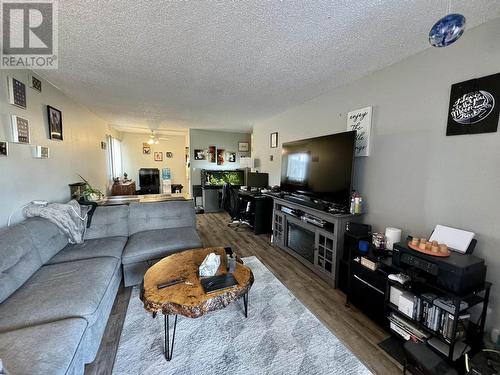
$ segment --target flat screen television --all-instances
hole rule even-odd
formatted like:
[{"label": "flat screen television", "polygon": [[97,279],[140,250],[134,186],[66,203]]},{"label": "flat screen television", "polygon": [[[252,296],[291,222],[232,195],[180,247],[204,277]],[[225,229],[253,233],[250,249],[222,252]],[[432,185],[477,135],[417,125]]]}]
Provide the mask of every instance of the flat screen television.
[{"label": "flat screen television", "polygon": [[296,141],[282,144],[281,191],[294,193],[348,207],[350,202],[352,179],[353,163],[354,159],[355,131],[350,131]]}]

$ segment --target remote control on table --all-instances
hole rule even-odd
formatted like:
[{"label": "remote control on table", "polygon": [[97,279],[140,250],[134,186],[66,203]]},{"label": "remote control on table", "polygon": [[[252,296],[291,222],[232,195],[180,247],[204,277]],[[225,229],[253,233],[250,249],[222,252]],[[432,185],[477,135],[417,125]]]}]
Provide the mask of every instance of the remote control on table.
[{"label": "remote control on table", "polygon": [[179,278],[177,279],[171,280],[163,283],[157,284],[157,288],[159,289],[163,289],[164,288],[182,283],[186,282],[184,278]]}]

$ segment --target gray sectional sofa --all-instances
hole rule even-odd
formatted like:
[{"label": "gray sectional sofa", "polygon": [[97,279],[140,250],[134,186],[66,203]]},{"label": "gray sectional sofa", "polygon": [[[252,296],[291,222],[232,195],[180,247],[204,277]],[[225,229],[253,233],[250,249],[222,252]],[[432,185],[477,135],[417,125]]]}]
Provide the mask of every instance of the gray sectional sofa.
[{"label": "gray sectional sofa", "polygon": [[93,216],[91,227],[87,229],[84,244],[71,245],[55,225],[45,219],[32,218],[10,227],[0,229],[0,358],[9,374],[83,374],[85,364],[94,361],[123,273],[125,286],[135,285],[140,282],[147,267],[168,254],[190,248],[202,247],[202,243],[196,232],[194,206],[192,201],[173,201],[157,203],[134,203],[129,206],[98,207]]}]

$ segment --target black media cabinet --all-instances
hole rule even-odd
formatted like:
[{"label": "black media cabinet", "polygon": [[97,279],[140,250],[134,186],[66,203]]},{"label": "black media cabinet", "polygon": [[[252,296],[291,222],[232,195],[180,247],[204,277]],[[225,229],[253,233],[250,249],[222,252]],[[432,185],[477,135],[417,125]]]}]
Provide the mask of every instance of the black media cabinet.
[{"label": "black media cabinet", "polygon": [[[438,354],[456,367],[460,367],[462,361],[456,362],[467,352],[474,353],[482,348],[484,329],[491,285],[487,282],[462,294],[453,293],[425,279],[422,273],[411,268],[398,266],[392,263],[392,257],[377,257],[372,249],[365,255],[360,254],[357,248],[357,242],[364,236],[353,236],[351,243],[346,232],[344,256],[341,262],[340,272],[347,273],[347,280],[340,283],[346,293],[346,305],[353,304],[373,320],[403,341],[416,336],[408,333],[407,328],[421,332],[426,337],[416,340],[423,343],[434,352]],[[414,316],[410,317],[391,301],[391,290],[394,287],[415,298]],[[412,276],[412,281],[403,285],[387,278],[390,273],[402,273]],[[374,271],[364,266],[358,260],[360,255],[377,264],[378,268]],[[449,301],[444,306],[442,300]]]}]

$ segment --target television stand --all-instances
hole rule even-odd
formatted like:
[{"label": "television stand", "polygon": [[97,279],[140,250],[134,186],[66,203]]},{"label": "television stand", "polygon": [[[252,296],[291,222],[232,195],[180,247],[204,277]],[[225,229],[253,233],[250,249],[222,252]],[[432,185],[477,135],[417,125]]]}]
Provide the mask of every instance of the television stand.
[{"label": "television stand", "polygon": [[[347,222],[359,221],[361,215],[355,215],[343,213],[331,213],[322,209],[318,209],[316,203],[289,195],[281,197],[270,194],[273,199],[273,229],[271,242],[294,257],[321,277],[331,285],[336,287],[338,278],[338,262],[342,257],[344,234]],[[316,207],[310,207],[311,202]]]}]

